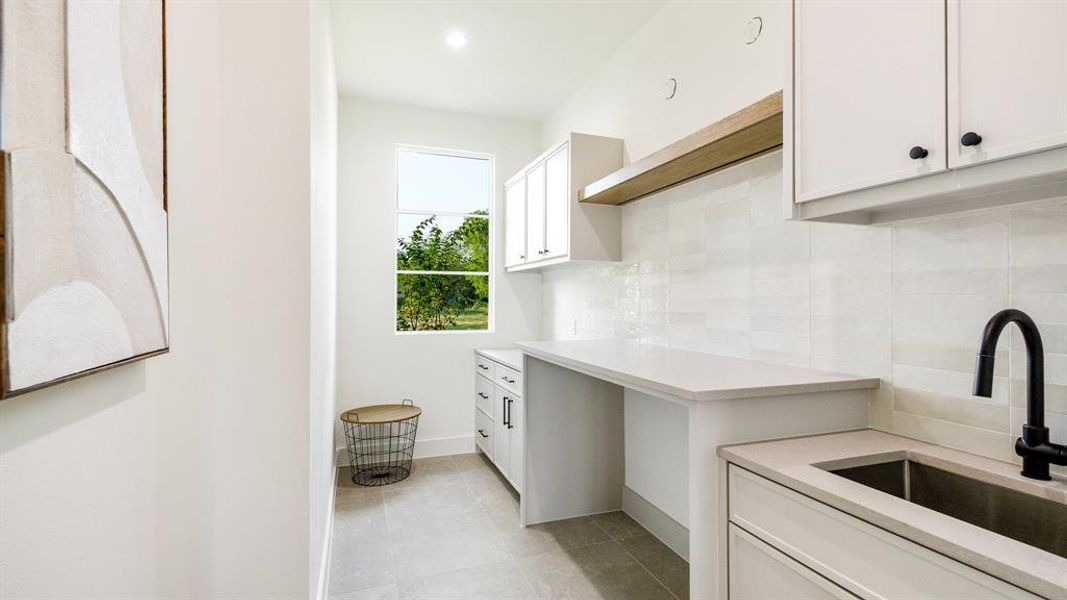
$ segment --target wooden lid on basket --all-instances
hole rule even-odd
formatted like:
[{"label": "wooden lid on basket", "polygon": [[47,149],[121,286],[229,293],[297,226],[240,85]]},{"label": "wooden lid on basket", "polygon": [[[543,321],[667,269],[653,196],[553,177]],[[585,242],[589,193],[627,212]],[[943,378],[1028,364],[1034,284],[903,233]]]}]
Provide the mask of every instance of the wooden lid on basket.
[{"label": "wooden lid on basket", "polygon": [[381,404],[361,407],[343,412],[340,418],[343,422],[364,424],[378,424],[402,421],[420,416],[423,410],[419,407],[409,404]]}]

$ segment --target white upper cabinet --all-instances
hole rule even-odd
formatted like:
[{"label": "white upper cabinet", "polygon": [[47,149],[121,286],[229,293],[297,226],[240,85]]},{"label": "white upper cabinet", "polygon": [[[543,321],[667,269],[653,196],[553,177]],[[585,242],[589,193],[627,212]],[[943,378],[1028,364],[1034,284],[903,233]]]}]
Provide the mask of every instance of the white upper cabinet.
[{"label": "white upper cabinet", "polygon": [[505,188],[505,266],[510,267],[523,264],[526,258],[525,249],[526,244],[525,237],[525,221],[526,217],[525,184],[525,179],[521,177],[509,182]]},{"label": "white upper cabinet", "polygon": [[545,244],[545,165],[542,161],[526,173],[526,212],[527,216],[526,237],[526,254],[528,262],[543,259]]},{"label": "white upper cabinet", "polygon": [[948,70],[950,167],[958,167],[1038,151],[1067,143],[1067,3],[1063,0],[1017,0],[1007,1],[951,0],[948,5]]},{"label": "white upper cabinet", "polygon": [[573,133],[552,147],[510,179],[506,185],[507,219],[505,230],[506,268],[510,271],[535,268],[575,261],[617,261],[621,259],[621,224],[620,209],[615,206],[583,205],[578,202],[578,191],[587,185],[617,170],[622,167],[622,139]]},{"label": "white upper cabinet", "polygon": [[868,0],[792,0],[788,47],[790,55],[784,90],[783,167],[786,216],[790,218],[875,223],[1067,195],[1067,0]]},{"label": "white upper cabinet", "polygon": [[935,1],[901,2],[897,0],[858,2],[852,0],[824,0],[816,2],[797,2],[795,13],[794,69],[797,76],[793,90],[795,145],[795,178],[796,202],[801,202],[941,171],[947,168],[945,145],[945,93],[944,4]]},{"label": "white upper cabinet", "polygon": [[569,251],[568,237],[569,226],[569,171],[568,167],[569,145],[564,145],[547,159],[545,163],[546,180],[545,191],[545,244],[542,253],[545,259],[566,256]]}]

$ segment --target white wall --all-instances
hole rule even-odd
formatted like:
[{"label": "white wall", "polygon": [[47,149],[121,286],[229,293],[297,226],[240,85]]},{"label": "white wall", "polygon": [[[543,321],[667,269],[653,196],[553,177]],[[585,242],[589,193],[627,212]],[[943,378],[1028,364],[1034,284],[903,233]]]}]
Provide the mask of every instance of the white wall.
[{"label": "white wall", "polygon": [[[536,339],[540,332],[540,279],[538,274],[503,274],[503,182],[542,151],[538,124],[431,110],[341,97],[339,119],[339,176],[338,411],[365,404],[396,402],[409,397],[424,409],[418,431],[417,455],[473,451],[473,348],[502,347],[521,339]],[[494,293],[496,329],[494,333],[449,333],[399,336],[394,334],[395,196],[394,146],[398,142],[495,154]]]},{"label": "white wall", "polygon": [[171,1],[167,13],[172,351],[167,355],[0,403],[0,597],[305,597],[309,582],[309,327],[310,314],[309,107],[309,10],[307,2]]},{"label": "white wall", "polygon": [[336,417],[335,410],[337,223],[337,93],[329,3],[313,2],[311,6],[311,89],[311,139],[310,154],[311,176],[311,338],[310,427],[311,480],[310,484],[311,528],[309,565],[312,575],[312,597],[322,597],[325,591],[321,586],[325,585],[335,469],[333,422]]},{"label": "white wall", "polygon": [[[1005,460],[1017,460],[1011,448],[1023,421],[1025,401],[1025,353],[1016,330],[1004,343],[992,400],[970,396],[974,353],[983,323],[997,310],[1011,305],[1030,312],[1045,334],[1047,419],[1054,438],[1067,441],[1067,334],[1067,199],[882,226],[854,226],[789,222],[781,219],[782,153],[772,153],[623,206],[623,264],[561,269],[543,276],[544,337],[572,337],[576,321],[578,337],[632,337],[677,347],[881,377],[882,383],[870,410],[873,427]],[[550,118],[547,140],[566,128],[623,137],[634,159],[690,132],[781,86],[786,22],[778,4],[738,2],[672,3],[666,7]],[[746,47],[738,35],[751,14],[762,14],[766,27],[758,43]],[[681,72],[678,99],[668,102],[654,99],[655,82]]]},{"label": "white wall", "polygon": [[[694,2],[676,1],[667,3],[546,120],[543,142],[547,144],[572,131],[623,138],[628,160],[637,160],[781,88],[785,55],[784,22],[786,3],[778,0]],[[751,17],[762,16],[764,24],[762,35],[751,46],[744,43],[744,31]],[[679,80],[675,98],[665,101],[663,85],[669,76]]]},{"label": "white wall", "polygon": [[686,467],[689,463],[689,409],[685,406],[631,389],[624,389],[625,479],[626,486],[685,527],[689,527],[689,474]]}]

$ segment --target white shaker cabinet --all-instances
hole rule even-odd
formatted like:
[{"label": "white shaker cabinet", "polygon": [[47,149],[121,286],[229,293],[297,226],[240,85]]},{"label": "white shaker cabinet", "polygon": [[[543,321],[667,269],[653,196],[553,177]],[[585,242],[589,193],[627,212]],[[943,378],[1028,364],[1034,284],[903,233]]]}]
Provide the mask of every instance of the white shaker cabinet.
[{"label": "white shaker cabinet", "polygon": [[507,271],[537,268],[572,261],[616,261],[621,259],[621,220],[619,207],[579,204],[578,190],[622,167],[622,139],[571,133],[521,170],[506,183],[505,248]]},{"label": "white shaker cabinet", "polygon": [[509,420],[508,409],[509,392],[503,388],[495,387],[493,397],[494,411],[496,418],[493,423],[494,435],[494,453],[491,458],[501,473],[510,480],[509,472],[511,465],[511,445],[510,441],[511,425]]},{"label": "white shaker cabinet", "polygon": [[785,600],[855,600],[855,597],[784,554],[733,524],[728,524],[729,577],[729,600]]},{"label": "white shaker cabinet", "polygon": [[522,355],[518,350],[510,349],[497,350],[485,349],[475,351],[475,440],[477,448],[491,460],[501,474],[509,481],[516,491],[521,492],[524,454],[523,441],[523,396]]},{"label": "white shaker cabinet", "polygon": [[1055,197],[1067,194],[1067,3],[1062,0],[921,0],[907,1],[794,0],[790,3],[789,60],[783,98],[783,167],[786,217],[800,219],[877,223]]},{"label": "white shaker cabinet", "polygon": [[509,427],[508,433],[509,455],[509,465],[507,471],[507,477],[517,491],[521,490],[523,471],[524,452],[523,447],[524,442],[523,435],[523,410],[522,397],[511,393],[505,401],[509,403],[507,412]]},{"label": "white shaker cabinet", "polygon": [[1014,0],[1007,2],[968,0],[949,0],[948,5],[948,70],[950,167],[965,166],[1032,152],[1067,143],[1067,3],[1062,0]]},{"label": "white shaker cabinet", "polygon": [[505,268],[523,264],[526,257],[525,223],[526,201],[526,194],[525,181],[522,177],[508,183],[505,187]]},{"label": "white shaker cabinet", "polygon": [[530,169],[525,175],[526,189],[526,254],[528,262],[542,259],[544,254],[546,221],[545,208],[545,164],[541,162]]},{"label": "white shaker cabinet", "polygon": [[925,598],[1005,600],[1040,600],[1037,596],[968,565],[959,562],[730,463],[727,469],[728,503],[730,600],[754,598],[829,598],[900,599]]},{"label": "white shaker cabinet", "polygon": [[545,160],[545,228],[543,258],[547,259],[565,256],[569,253],[569,203],[570,193],[568,188],[569,168],[569,145],[564,145]]},{"label": "white shaker cabinet", "polygon": [[860,2],[853,0],[798,1],[795,7],[794,67],[796,80],[793,87],[796,202],[800,202],[938,172],[947,168],[945,145],[945,95],[944,4],[937,1],[900,2],[896,0]]}]

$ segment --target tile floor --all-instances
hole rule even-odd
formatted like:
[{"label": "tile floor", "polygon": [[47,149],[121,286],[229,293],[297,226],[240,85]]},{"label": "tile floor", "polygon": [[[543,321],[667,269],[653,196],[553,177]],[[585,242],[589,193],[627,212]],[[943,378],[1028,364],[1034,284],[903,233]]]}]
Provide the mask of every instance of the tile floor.
[{"label": "tile floor", "polygon": [[403,482],[379,488],[366,488],[352,485],[347,469],[339,473],[329,585],[330,600],[379,599],[503,599],[507,598],[672,600],[688,598],[688,564],[622,512],[617,512],[523,528],[518,525],[518,497],[480,453],[416,460],[413,474]]}]

